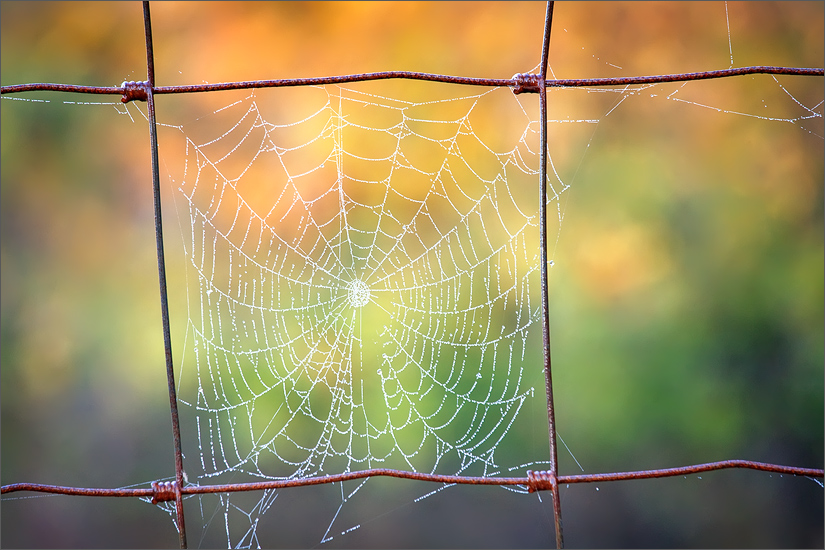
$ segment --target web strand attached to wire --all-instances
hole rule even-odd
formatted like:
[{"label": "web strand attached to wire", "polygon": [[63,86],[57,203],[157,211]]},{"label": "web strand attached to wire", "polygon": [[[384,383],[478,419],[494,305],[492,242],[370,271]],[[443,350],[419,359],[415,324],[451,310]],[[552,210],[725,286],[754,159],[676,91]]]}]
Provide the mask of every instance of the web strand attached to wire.
[{"label": "web strand attached to wire", "polygon": [[[200,480],[239,474],[259,479],[291,479],[364,469],[393,467],[419,472],[496,474],[501,469],[494,454],[534,389],[523,379],[529,339],[538,319],[536,206],[529,180],[537,175],[536,126],[518,100],[507,88],[441,100],[402,101],[337,86],[310,90],[315,105],[303,104],[287,115],[266,112],[258,91],[216,113],[229,121],[218,136],[199,143],[187,138],[186,169],[181,189],[189,208],[191,233],[186,248],[194,278],[190,300],[190,327],[194,365],[183,371],[181,400],[195,412],[198,436]],[[480,112],[507,103],[508,127],[493,132]]]}]

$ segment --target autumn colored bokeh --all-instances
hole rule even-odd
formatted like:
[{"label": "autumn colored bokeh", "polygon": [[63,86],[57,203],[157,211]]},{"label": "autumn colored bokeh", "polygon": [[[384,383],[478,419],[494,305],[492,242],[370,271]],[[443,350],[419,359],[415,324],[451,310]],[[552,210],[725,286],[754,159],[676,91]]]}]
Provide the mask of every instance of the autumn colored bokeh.
[{"label": "autumn colored bokeh", "polygon": [[[621,91],[552,89],[549,93],[549,149],[558,177],[571,188],[564,192],[550,237],[550,304],[557,417],[566,446],[560,453],[562,473],[617,471],[675,466],[733,458],[823,468],[823,178],[823,78],[761,75]],[[148,137],[143,106],[117,106],[118,97],[31,93],[2,99],[2,318],[1,323],[2,483],[34,482],[86,487],[121,487],[169,477],[173,467],[157,284]],[[157,83],[164,85],[405,70],[502,79],[535,69],[539,59],[544,3],[317,2],[309,3],[163,3],[152,3]],[[652,75],[755,65],[823,67],[823,2],[635,3],[556,3],[550,54],[550,73],[558,78]],[[565,534],[568,546],[651,547],[823,547],[823,488],[813,481],[747,471],[727,471],[691,477],[562,488]],[[53,82],[108,86],[146,78],[141,3],[2,2],[2,84]],[[413,504],[427,488],[394,480],[373,480],[382,497],[366,509],[345,509],[363,527],[326,545],[348,547],[539,547],[553,544],[548,496],[514,494],[497,488],[455,487]],[[12,495],[2,498],[2,547],[137,547],[177,545],[177,536],[168,514],[138,500]],[[160,150],[175,362],[186,346],[187,292],[182,240],[188,224],[174,180],[180,169],[182,146],[166,131]],[[284,490],[260,528],[264,546],[317,546],[329,524],[329,488]],[[213,124],[211,112],[232,102],[231,92],[158,97],[158,117],[164,124]],[[547,451],[540,398],[522,415],[535,425],[531,432],[514,432],[500,455],[509,467]],[[190,547],[222,545],[222,526],[203,521],[196,500],[188,500],[187,519]],[[470,94],[451,85],[375,83],[358,88],[381,94]],[[185,436],[184,452],[193,459],[192,435]]]}]

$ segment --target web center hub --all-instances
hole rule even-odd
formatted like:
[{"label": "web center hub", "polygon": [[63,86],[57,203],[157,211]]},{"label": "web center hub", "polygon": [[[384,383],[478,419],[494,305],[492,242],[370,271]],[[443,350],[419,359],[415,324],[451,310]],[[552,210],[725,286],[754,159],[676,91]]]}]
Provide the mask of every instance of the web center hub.
[{"label": "web center hub", "polygon": [[361,307],[367,304],[370,300],[370,292],[369,288],[365,282],[361,280],[354,280],[347,284],[347,298],[350,304],[354,307]]}]

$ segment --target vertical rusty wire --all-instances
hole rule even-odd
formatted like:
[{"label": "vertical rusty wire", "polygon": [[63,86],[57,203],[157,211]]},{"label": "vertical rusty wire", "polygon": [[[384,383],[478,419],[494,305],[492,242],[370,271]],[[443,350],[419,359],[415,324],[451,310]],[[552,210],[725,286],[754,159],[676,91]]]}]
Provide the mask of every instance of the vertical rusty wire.
[{"label": "vertical rusty wire", "polygon": [[547,132],[547,71],[554,2],[548,0],[547,7],[540,68],[539,90],[541,134],[540,185],[540,250],[544,367],[546,390],[550,455],[550,490],[552,494],[556,547],[563,548],[563,538],[558,480],[557,440],[551,370],[551,350],[549,320],[549,308],[547,242],[547,151],[548,147]]},{"label": "vertical rusty wire", "polygon": [[182,497],[183,475],[182,451],[171,343],[163,238],[159,173],[157,129],[153,89],[155,84],[151,22],[149,2],[144,0],[143,5],[147,59],[147,76],[148,80],[146,88],[150,131],[155,226],[162,320],[169,398],[170,402],[175,456],[175,488],[176,518],[181,549],[187,546]]}]

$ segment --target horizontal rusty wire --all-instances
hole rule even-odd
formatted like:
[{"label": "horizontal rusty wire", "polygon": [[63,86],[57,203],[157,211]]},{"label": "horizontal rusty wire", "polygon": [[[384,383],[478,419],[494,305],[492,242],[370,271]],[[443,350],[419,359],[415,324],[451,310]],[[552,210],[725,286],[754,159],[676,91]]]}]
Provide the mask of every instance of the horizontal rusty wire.
[{"label": "horizontal rusty wire", "polygon": [[[429,81],[465,85],[496,87],[512,87],[516,93],[525,92],[538,93],[537,75],[519,74],[510,79],[495,79],[464,77],[405,71],[387,71],[381,72],[325,77],[265,80],[177,86],[158,86],[153,88],[153,94],[173,94],[220,91],[244,89],[322,85],[378,80],[401,79]],[[648,76],[585,79],[546,79],[546,87],[604,87],[701,80],[756,74],[768,74],[814,76],[825,76],[825,68],[802,68],[767,66],[752,66],[739,68],[691,73]],[[145,94],[136,93],[135,88],[144,83],[125,82],[119,87],[102,87],[47,83],[18,84],[0,87],[0,93],[7,94],[35,91],[54,91],[93,94],[123,95],[122,101],[127,102],[137,99],[145,100]]]},{"label": "horizontal rusty wire", "polygon": [[[531,492],[549,489],[548,472],[527,471],[527,477],[482,477],[430,474],[389,469],[372,469],[308,478],[219,485],[189,485],[181,489],[181,494],[188,495],[253,491],[326,484],[380,476],[450,484],[510,486],[524,486]],[[598,474],[560,475],[557,479],[559,484],[588,483],[657,478],[694,474],[715,470],[739,468],[815,478],[825,478],[825,470],[796,467],[744,460],[727,460],[673,468]],[[83,496],[124,497],[152,497],[154,503],[175,499],[175,482],[152,482],[152,488],[136,489],[117,489],[79,488],[29,483],[19,483],[3,486],[1,494],[24,491]]]}]

